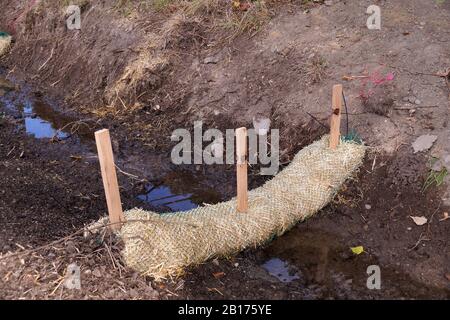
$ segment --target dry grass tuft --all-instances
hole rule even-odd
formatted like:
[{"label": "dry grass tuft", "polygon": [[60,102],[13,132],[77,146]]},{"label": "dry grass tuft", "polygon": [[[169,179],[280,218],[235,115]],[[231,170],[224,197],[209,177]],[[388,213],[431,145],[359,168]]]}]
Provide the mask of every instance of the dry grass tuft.
[{"label": "dry grass tuft", "polygon": [[256,1],[251,3],[247,10],[243,11],[235,10],[227,12],[227,14],[223,24],[222,25],[231,32],[229,38],[234,38],[244,33],[248,33],[252,36],[258,32],[265,23],[269,20],[272,15],[265,1]]},{"label": "dry grass tuft", "polygon": [[308,58],[308,60],[306,64],[306,73],[308,77],[311,84],[316,84],[321,82],[326,75],[326,69],[328,65],[328,64],[325,58],[321,55],[317,53],[312,53]]}]

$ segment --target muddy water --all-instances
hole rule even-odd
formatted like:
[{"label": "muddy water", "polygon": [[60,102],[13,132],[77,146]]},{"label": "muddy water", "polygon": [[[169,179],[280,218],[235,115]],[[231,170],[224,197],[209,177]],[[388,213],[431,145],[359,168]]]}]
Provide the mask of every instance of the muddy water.
[{"label": "muddy water", "polygon": [[285,261],[278,258],[271,258],[265,262],[262,266],[268,273],[276,278],[282,282],[291,282],[300,278],[298,271],[292,270],[292,266]]},{"label": "muddy water", "polygon": [[[445,297],[449,292],[412,279],[411,275],[398,270],[392,266],[385,265],[369,252],[364,252],[358,255],[354,254],[341,236],[319,229],[295,228],[284,235],[271,242],[269,246],[263,250],[264,261],[260,266],[279,281],[287,283],[298,283],[301,287],[318,288],[321,292],[321,298],[332,298],[336,297],[355,298],[372,295],[380,298],[394,296],[408,298]],[[369,276],[368,271],[368,266],[378,266],[380,270],[380,290],[368,289],[367,284]]]},{"label": "muddy water", "polygon": [[57,112],[50,102],[32,92],[31,88],[24,84],[16,85],[4,78],[0,78],[0,105],[6,110],[4,111],[11,114],[16,118],[23,119],[23,124],[27,133],[37,138],[50,138],[63,140],[75,135],[79,138],[85,141],[93,141],[93,132],[88,124],[77,120],[67,115]]},{"label": "muddy water", "polygon": [[186,211],[197,207],[206,203],[209,204],[214,204],[219,202],[223,199],[220,194],[199,181],[199,178],[190,172],[182,171],[173,171],[166,175],[162,178],[160,184],[152,183],[148,184],[144,193],[138,196],[140,200],[148,202],[153,206],[168,211]]},{"label": "muddy water", "polygon": [[196,176],[189,172],[172,172],[163,177],[161,185],[149,183],[146,187],[145,192],[137,197],[141,200],[147,202],[153,206],[166,211],[186,211],[195,208],[204,204],[214,204],[220,202],[222,198],[219,193],[199,183]]},{"label": "muddy water", "polygon": [[365,284],[367,277],[366,269],[370,265],[378,265],[377,260],[368,253],[363,253],[359,255],[355,255],[351,252],[350,248],[343,245],[344,241],[336,235],[319,230],[306,230],[301,231],[294,229],[283,236],[273,241],[265,251],[269,261],[261,266],[271,273],[276,273],[273,267],[278,265],[272,263],[272,267],[267,268],[268,262],[278,259],[284,263],[284,268],[290,271],[288,281],[300,280],[306,284],[326,284],[331,285],[340,279],[349,284],[355,282],[361,285]]}]

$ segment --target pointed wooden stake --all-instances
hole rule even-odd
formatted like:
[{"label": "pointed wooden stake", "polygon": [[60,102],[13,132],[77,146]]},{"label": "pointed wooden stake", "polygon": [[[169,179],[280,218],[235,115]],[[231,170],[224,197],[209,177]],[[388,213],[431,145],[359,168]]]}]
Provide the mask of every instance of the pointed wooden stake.
[{"label": "pointed wooden stake", "polygon": [[340,140],[340,125],[341,117],[342,99],[343,89],[342,85],[338,84],[333,86],[332,97],[332,114],[330,124],[330,148],[335,150],[338,145]]},{"label": "pointed wooden stake", "polygon": [[104,129],[95,132],[95,136],[103,183],[105,191],[106,198],[110,221],[112,230],[119,230],[121,227],[121,222],[125,221],[123,213],[118,184],[115,167],[111,142],[110,137],[109,130]]},{"label": "pointed wooden stake", "polygon": [[248,193],[247,160],[247,128],[244,127],[236,129],[236,144],[237,166],[237,212],[247,212],[248,208]]}]

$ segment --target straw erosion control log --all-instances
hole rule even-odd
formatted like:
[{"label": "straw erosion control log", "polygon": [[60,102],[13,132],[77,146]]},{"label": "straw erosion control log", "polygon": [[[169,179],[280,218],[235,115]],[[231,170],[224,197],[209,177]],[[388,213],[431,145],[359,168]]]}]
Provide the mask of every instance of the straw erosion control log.
[{"label": "straw erosion control log", "polygon": [[160,279],[181,274],[186,267],[200,264],[213,257],[224,256],[263,244],[284,233],[298,222],[305,220],[324,207],[333,197],[348,177],[358,169],[364,157],[366,147],[357,143],[342,141],[335,150],[329,148],[329,136],[327,135],[300,151],[286,168],[262,186],[248,192],[248,210],[244,213],[237,212],[235,199],[213,205],[208,205],[185,212],[159,214],[155,212],[133,209],[125,212],[126,222],[119,233],[125,244],[123,255],[128,266],[144,274]]},{"label": "straw erosion control log", "polygon": [[185,212],[159,214],[155,212],[133,209],[124,213],[127,221],[119,232],[125,244],[123,252],[124,260],[128,266],[142,273],[158,279],[180,275],[186,267],[200,264],[213,257],[225,256],[266,243],[292,227],[298,222],[307,219],[326,205],[333,197],[348,177],[358,169],[364,157],[366,146],[343,140],[334,150],[329,147],[329,136],[328,134],[300,151],[286,168],[272,179],[259,188],[249,191],[247,212],[241,213],[237,211],[235,199],[213,205],[207,205]]},{"label": "straw erosion control log", "polygon": [[8,34],[0,31],[0,57],[2,57],[9,49],[12,41],[12,37]]}]

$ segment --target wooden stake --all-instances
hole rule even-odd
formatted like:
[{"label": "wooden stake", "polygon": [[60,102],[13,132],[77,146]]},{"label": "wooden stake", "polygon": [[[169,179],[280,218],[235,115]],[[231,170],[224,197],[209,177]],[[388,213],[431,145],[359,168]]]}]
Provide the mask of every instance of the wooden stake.
[{"label": "wooden stake", "polygon": [[343,89],[342,85],[338,84],[333,86],[332,97],[332,114],[330,124],[330,148],[335,150],[338,145],[340,140],[340,125],[341,117],[342,99]]},{"label": "wooden stake", "polygon": [[248,193],[247,160],[247,128],[244,127],[236,129],[236,144],[237,166],[237,212],[247,212],[248,208]]},{"label": "wooden stake", "polygon": [[112,230],[119,230],[121,226],[121,222],[125,221],[123,213],[118,184],[115,167],[111,142],[110,137],[109,130],[104,129],[95,132],[95,136],[99,159],[102,177],[106,198],[110,221]]}]

